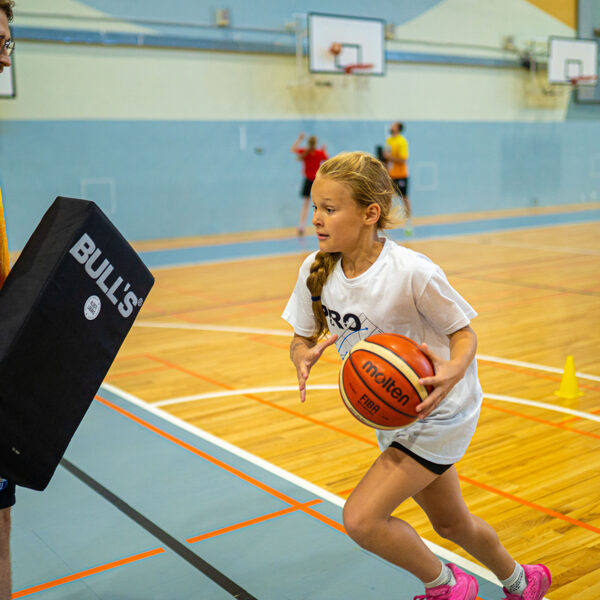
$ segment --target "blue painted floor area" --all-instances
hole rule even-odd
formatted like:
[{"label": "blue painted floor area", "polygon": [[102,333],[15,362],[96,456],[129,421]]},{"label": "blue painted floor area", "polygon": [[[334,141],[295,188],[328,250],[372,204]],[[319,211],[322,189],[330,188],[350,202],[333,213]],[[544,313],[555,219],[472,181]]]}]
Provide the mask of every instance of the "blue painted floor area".
[{"label": "blue painted floor area", "polygon": [[[289,254],[304,252],[311,252],[318,249],[317,240],[313,235],[301,238],[289,238],[207,246],[199,246],[140,252],[140,256],[149,268],[195,264],[207,262]],[[416,226],[413,235],[407,239],[401,228],[389,231],[388,236],[399,242],[415,241],[433,238],[440,238],[464,235],[487,233],[498,231],[600,221],[600,210],[580,211],[486,219],[471,220],[462,222],[433,224]]]},{"label": "blue painted floor area", "polygon": [[[341,523],[341,508],[308,490],[101,388],[99,395],[110,404],[94,401],[68,449],[64,458],[113,495],[102,495],[61,465],[44,493],[19,488],[13,515],[12,547],[14,570],[14,593],[42,600],[224,599],[236,597],[186,559],[134,515],[141,515],[237,585],[257,600],[405,600],[424,592],[416,578],[357,547],[336,525]],[[500,598],[499,587],[480,579],[480,599]],[[30,588],[76,574],[75,579],[35,592]],[[117,506],[114,496],[137,511],[133,516]],[[106,565],[99,573],[76,576],[84,571]],[[132,562],[117,567],[114,562],[132,556]],[[138,555],[158,549],[160,553],[142,559]],[[271,517],[251,525],[245,522],[258,517]],[[203,540],[189,541],[193,537],[214,533]],[[298,505],[314,502],[310,509]]]}]

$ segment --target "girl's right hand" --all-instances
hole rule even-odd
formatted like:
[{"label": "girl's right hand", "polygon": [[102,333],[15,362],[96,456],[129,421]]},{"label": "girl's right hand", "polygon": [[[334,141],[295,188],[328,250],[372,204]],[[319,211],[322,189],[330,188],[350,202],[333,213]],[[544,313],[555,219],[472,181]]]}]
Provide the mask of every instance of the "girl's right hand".
[{"label": "girl's right hand", "polygon": [[306,398],[306,384],[311,368],[319,359],[327,347],[328,347],[335,343],[339,337],[336,334],[320,342],[308,349],[296,363],[297,375],[299,383],[300,401],[304,402]]}]

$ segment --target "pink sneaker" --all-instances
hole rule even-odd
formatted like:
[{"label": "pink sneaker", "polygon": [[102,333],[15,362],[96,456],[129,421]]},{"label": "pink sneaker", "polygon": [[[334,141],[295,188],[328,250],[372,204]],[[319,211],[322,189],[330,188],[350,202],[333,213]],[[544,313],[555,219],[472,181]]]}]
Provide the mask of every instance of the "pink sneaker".
[{"label": "pink sneaker", "polygon": [[549,588],[551,583],[551,575],[548,568],[545,565],[540,564],[536,565],[522,565],[524,570],[527,582],[527,587],[522,595],[511,594],[504,587],[503,590],[506,595],[505,600],[542,600],[545,594]]},{"label": "pink sneaker", "polygon": [[445,585],[427,589],[425,595],[415,597],[414,600],[476,600],[478,591],[478,583],[474,577],[464,572],[453,564],[447,564],[453,573],[457,583],[453,586]]}]

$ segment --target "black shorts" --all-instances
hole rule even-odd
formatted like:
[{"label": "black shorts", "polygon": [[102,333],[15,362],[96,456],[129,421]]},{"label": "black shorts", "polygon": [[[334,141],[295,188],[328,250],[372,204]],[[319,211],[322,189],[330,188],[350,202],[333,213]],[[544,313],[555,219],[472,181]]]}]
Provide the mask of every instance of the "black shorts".
[{"label": "black shorts", "polygon": [[10,507],[14,505],[16,500],[15,497],[15,485],[14,483],[1,478],[0,479],[0,509],[4,509]]},{"label": "black shorts", "polygon": [[430,471],[438,475],[442,474],[451,467],[454,465],[450,464],[440,464],[429,461],[417,455],[397,442],[393,441],[390,445],[390,447],[393,447],[403,452],[415,460],[426,468]]},{"label": "black shorts", "polygon": [[301,193],[302,198],[303,197],[310,197],[312,186],[315,180],[311,180],[306,178],[305,177]]},{"label": "black shorts", "polygon": [[403,197],[407,197],[408,195],[409,181],[408,177],[403,179],[393,179],[394,186],[396,189],[397,193]]}]

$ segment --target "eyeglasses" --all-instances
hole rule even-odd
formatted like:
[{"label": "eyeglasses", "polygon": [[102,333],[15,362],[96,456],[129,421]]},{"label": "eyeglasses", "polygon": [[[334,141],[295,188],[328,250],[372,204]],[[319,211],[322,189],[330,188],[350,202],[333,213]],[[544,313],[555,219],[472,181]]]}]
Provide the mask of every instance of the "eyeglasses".
[{"label": "eyeglasses", "polygon": [[9,40],[4,43],[2,47],[2,48],[4,52],[4,49],[9,57],[12,53],[15,47],[15,41],[13,40]]}]

